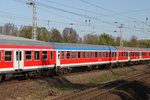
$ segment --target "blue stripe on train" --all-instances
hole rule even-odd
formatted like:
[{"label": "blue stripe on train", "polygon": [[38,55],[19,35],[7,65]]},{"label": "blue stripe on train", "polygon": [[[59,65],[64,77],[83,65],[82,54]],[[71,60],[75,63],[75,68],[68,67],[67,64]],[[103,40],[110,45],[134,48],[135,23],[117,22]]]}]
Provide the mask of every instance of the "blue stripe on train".
[{"label": "blue stripe on train", "polygon": [[87,50],[100,51],[111,51],[109,50],[113,51],[117,51],[117,49],[101,49],[89,48],[70,48],[58,47],[53,48],[56,50]]}]

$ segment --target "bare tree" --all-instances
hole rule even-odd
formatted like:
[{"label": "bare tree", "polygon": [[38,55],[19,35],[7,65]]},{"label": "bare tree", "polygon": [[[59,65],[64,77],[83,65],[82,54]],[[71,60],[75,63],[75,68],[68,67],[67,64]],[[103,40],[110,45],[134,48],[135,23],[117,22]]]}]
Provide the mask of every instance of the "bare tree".
[{"label": "bare tree", "polygon": [[79,39],[79,35],[77,33],[73,28],[68,28],[68,27],[64,29],[62,34],[63,40],[64,42],[73,43],[77,43]]},{"label": "bare tree", "polygon": [[9,35],[18,36],[18,29],[16,25],[9,23],[8,23],[4,25],[2,29],[2,34]]},{"label": "bare tree", "polygon": [[50,41],[53,42],[62,42],[62,38],[61,34],[56,28],[52,28],[50,34]]}]

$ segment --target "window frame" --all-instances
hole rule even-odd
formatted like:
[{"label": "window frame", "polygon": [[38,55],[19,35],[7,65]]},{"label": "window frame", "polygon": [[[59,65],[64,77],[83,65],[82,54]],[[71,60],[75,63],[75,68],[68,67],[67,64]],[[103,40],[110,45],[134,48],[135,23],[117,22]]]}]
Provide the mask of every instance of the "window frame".
[{"label": "window frame", "polygon": [[64,60],[65,58],[65,51],[61,51],[61,59]]},{"label": "window frame", "polygon": [[109,52],[106,51],[105,54],[106,54],[106,58],[109,58]]},{"label": "window frame", "polygon": [[89,59],[91,56],[89,51],[86,53],[88,55],[85,57]]},{"label": "window frame", "polygon": [[82,58],[85,59],[86,58],[86,54],[83,50],[82,54]]},{"label": "window frame", "polygon": [[[27,61],[31,61],[32,59],[32,51],[26,50],[28,51],[25,51],[25,60]],[[30,56],[31,56],[30,60],[27,59],[27,53],[26,52],[31,52]]]},{"label": "window frame", "polygon": [[76,51],[72,51],[72,59],[76,59]]},{"label": "window frame", "polygon": [[[34,60],[38,61],[39,60],[40,60],[40,51],[34,51]],[[35,58],[35,52],[39,52],[39,59],[36,59]]]},{"label": "window frame", "polygon": [[[45,60],[43,61],[48,60],[48,51],[42,51],[42,61],[43,60]],[[43,57],[45,54],[43,54],[43,52],[46,52],[46,58],[47,59],[43,59]]]},{"label": "window frame", "polygon": [[[12,51],[4,51],[4,61],[7,62],[12,62]],[[11,57],[10,55],[11,59],[10,61],[6,61],[6,52],[11,52]]]},{"label": "window frame", "polygon": [[77,54],[77,58],[80,59],[81,59],[81,51],[78,51]]},{"label": "window frame", "polygon": [[[66,59],[70,59],[71,59],[71,55],[70,51],[66,51]],[[70,56],[67,55],[68,53],[69,55]],[[68,58],[68,57],[69,57],[70,58]]]}]

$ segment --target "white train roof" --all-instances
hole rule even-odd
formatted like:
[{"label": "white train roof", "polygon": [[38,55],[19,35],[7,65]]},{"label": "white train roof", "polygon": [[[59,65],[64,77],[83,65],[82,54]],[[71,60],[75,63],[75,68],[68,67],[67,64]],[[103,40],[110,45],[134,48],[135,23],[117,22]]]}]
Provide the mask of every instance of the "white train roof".
[{"label": "white train roof", "polygon": [[11,36],[5,35],[0,34],[0,45],[19,45],[34,46],[52,46],[56,49],[70,49],[70,48],[74,49],[72,48],[76,49],[80,49],[85,48],[94,50],[93,49],[97,50],[95,49],[108,49],[108,50],[112,49],[116,50],[116,48],[112,46],[96,45],[83,44],[67,43],[63,43],[49,42],[45,42],[36,40],[28,39],[20,37]]},{"label": "white train roof", "polygon": [[128,50],[150,50],[150,48],[145,48],[133,47],[116,47],[117,49]]},{"label": "white train roof", "polygon": [[144,48],[128,47],[116,47],[112,46],[100,45],[96,45],[84,44],[68,43],[63,43],[51,42],[47,42],[35,40],[25,38],[12,36],[4,35],[0,34],[0,45],[18,45],[33,46],[49,46],[53,47],[58,50],[67,49],[65,50],[69,49],[67,50],[71,49],[74,50],[72,49],[79,50],[90,50],[88,49],[95,50],[114,50],[121,49],[136,50],[150,50],[150,48]]},{"label": "white train roof", "polygon": [[24,38],[20,37],[11,36],[5,35],[0,34],[0,45],[18,45],[31,46],[51,46],[51,44],[47,42],[40,41],[29,39]]}]

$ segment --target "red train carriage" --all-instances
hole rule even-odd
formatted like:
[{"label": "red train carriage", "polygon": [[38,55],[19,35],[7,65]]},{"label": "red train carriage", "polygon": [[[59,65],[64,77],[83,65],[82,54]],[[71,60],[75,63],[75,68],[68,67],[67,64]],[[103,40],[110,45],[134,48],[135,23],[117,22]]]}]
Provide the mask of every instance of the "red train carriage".
[{"label": "red train carriage", "polygon": [[20,70],[26,71],[27,70],[36,70],[42,68],[49,68],[54,67],[55,61],[55,52],[53,48],[49,43],[37,41],[32,40],[28,39],[14,37],[10,36],[0,35],[0,73],[4,73],[12,71],[15,71],[13,72]]},{"label": "red train carriage", "polygon": [[56,57],[56,65],[62,67],[76,67],[92,65],[100,65],[105,64],[116,63],[117,61],[117,49],[115,47],[111,46],[106,46],[94,45],[78,44],[74,44],[58,43],[54,43],[53,46],[54,44],[54,49],[56,50],[58,57]]},{"label": "red train carriage", "polygon": [[144,49],[142,50],[141,51],[141,60],[150,60],[150,49]]},{"label": "red train carriage", "polygon": [[117,47],[118,49],[118,53],[119,57],[118,55],[118,61],[121,62],[138,62],[144,60],[150,60],[150,50],[147,48],[142,48],[128,47]]}]

